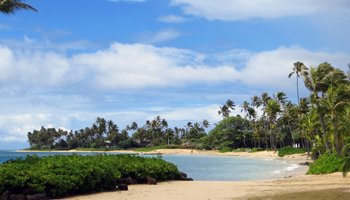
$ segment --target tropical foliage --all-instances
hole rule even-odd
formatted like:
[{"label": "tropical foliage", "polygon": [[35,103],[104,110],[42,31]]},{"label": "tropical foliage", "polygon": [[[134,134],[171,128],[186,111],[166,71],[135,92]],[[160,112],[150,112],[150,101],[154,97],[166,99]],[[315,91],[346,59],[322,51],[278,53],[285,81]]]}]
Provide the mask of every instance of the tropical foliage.
[{"label": "tropical foliage", "polygon": [[307,173],[310,174],[326,174],[341,171],[344,164],[346,158],[333,154],[327,154],[324,154],[318,158],[315,162],[311,164],[309,169]]},{"label": "tropical foliage", "polygon": [[82,194],[95,192],[115,190],[118,182],[123,178],[130,178],[140,183],[147,182],[147,177],[152,177],[159,181],[170,180],[176,180],[180,179],[180,173],[176,166],[161,159],[155,158],[148,158],[126,155],[110,155],[88,156],[70,155],[72,156],[51,156],[47,157],[29,156],[24,159],[11,160],[0,165],[0,195],[6,191],[12,194],[43,194],[47,197],[52,198],[63,197],[69,195]]}]

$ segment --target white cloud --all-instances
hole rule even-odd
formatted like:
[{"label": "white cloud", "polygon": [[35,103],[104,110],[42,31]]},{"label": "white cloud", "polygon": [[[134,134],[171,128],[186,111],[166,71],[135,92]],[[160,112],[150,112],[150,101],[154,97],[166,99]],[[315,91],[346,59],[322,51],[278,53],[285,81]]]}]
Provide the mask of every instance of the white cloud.
[{"label": "white cloud", "polygon": [[155,32],[148,32],[142,33],[139,37],[139,39],[142,43],[153,44],[161,43],[166,41],[173,40],[181,36],[181,33],[177,31],[173,30],[161,30],[163,31]]},{"label": "white cloud", "polygon": [[172,48],[159,48],[151,45],[137,44],[125,44],[115,43],[109,49],[90,54],[78,55],[74,57],[74,64],[87,67],[94,71],[95,76],[94,80],[95,84],[108,89],[137,89],[149,87],[157,87],[182,86],[193,83],[218,83],[224,81],[229,81],[235,78],[236,72],[231,66],[221,66],[215,67],[207,66],[200,62],[201,58],[201,54],[187,50]]},{"label": "white cloud", "polygon": [[27,141],[27,133],[36,129],[40,129],[41,126],[50,127],[65,127],[68,125],[66,120],[61,117],[56,116],[56,117],[46,114],[42,114],[24,114],[8,116],[0,116],[0,128],[1,132],[0,137],[0,142],[23,142]]},{"label": "white cloud", "polygon": [[346,65],[349,61],[349,55],[341,53],[337,53],[315,52],[298,47],[282,47],[275,50],[257,53],[247,60],[245,67],[239,72],[239,80],[248,86],[264,88],[263,87],[269,88],[273,88],[285,91],[287,89],[294,88],[295,80],[288,79],[287,76],[291,71],[293,67],[293,63],[297,61],[301,61],[307,66],[316,66],[321,63],[326,61],[330,63],[335,67],[341,68],[346,71]]},{"label": "white cloud", "polygon": [[340,0],[336,1],[332,0],[260,0],[214,0],[171,0],[172,5],[180,6],[186,14],[202,17],[211,20],[244,20],[254,18],[275,18],[287,16],[300,16],[318,13],[348,12],[350,7],[350,1],[346,0]]},{"label": "white cloud", "polygon": [[182,23],[186,21],[186,19],[185,18],[181,16],[171,15],[164,15],[166,16],[162,16],[158,18],[158,22],[159,21],[167,23]]},{"label": "white cloud", "polygon": [[[184,49],[161,47],[144,44],[128,44],[114,43],[109,48],[90,53],[77,53],[67,57],[64,53],[58,53],[36,50],[38,51],[14,50],[4,46],[0,46],[0,80],[3,88],[31,87],[46,88],[56,87],[61,88],[68,85],[72,86],[76,84],[83,85],[86,89],[105,90],[117,90],[176,87],[182,87],[194,84],[213,84],[232,83],[239,80],[246,85],[256,87],[289,88],[294,84],[286,77],[290,71],[294,62],[299,60],[308,65],[316,65],[325,61],[331,62],[336,67],[345,67],[349,60],[348,54],[319,52],[307,50],[300,47],[282,47],[275,50],[255,53],[239,50],[235,50],[211,54],[204,54]],[[240,66],[237,70],[236,64]]]}]

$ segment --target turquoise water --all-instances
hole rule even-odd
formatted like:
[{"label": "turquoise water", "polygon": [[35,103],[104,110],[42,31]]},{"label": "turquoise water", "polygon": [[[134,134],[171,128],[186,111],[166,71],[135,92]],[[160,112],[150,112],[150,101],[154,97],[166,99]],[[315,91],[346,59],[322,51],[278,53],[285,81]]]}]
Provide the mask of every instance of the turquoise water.
[{"label": "turquoise water", "polygon": [[[198,155],[162,155],[162,158],[167,161],[171,162],[178,166],[179,170],[188,174],[188,176],[196,180],[223,181],[238,181],[247,180],[268,179],[281,177],[281,172],[293,170],[293,166],[283,161],[278,160],[255,158],[249,158],[229,156],[220,156]],[[73,154],[68,152],[40,152],[30,153],[7,151],[0,151],[0,163],[1,163],[7,160],[34,154],[41,156],[58,155],[68,155]],[[95,155],[100,153],[92,153],[77,153],[81,155]]]}]

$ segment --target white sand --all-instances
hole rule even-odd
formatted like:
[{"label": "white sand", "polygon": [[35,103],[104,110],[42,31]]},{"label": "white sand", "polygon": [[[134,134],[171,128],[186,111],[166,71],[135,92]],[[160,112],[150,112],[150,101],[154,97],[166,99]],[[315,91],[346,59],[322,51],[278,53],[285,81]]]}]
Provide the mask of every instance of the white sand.
[{"label": "white sand", "polygon": [[350,178],[343,178],[339,172],[331,175],[320,175],[316,176],[312,175],[289,178],[277,180],[259,181],[226,182],[208,181],[203,181],[183,182],[179,181],[158,183],[158,185],[133,185],[129,186],[129,191],[122,191],[101,193],[89,195],[66,198],[72,200],[108,200],[112,199],[133,200],[200,200],[239,199],[245,199],[254,197],[271,196],[278,194],[287,194],[296,192],[343,188],[349,188]]}]

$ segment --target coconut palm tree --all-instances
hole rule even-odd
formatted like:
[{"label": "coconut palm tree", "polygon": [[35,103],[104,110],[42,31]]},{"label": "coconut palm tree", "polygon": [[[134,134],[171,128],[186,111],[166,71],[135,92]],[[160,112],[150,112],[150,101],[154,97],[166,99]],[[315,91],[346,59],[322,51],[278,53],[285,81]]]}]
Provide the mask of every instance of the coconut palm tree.
[{"label": "coconut palm tree", "polygon": [[35,8],[28,4],[24,3],[24,1],[22,0],[0,0],[0,12],[1,12],[5,14],[13,14],[15,11],[20,10],[31,10],[36,12],[37,10]]},{"label": "coconut palm tree", "polygon": [[308,75],[308,69],[303,63],[298,61],[294,63],[294,66],[292,70],[293,70],[288,76],[290,79],[293,74],[297,75],[296,76],[297,93],[298,105],[300,101],[299,90],[299,79],[300,77],[304,77]]},{"label": "coconut palm tree", "polygon": [[235,110],[235,104],[232,100],[228,99],[225,104],[221,107],[220,106],[220,111],[219,109],[218,114],[223,116],[223,118],[226,118],[230,116],[231,111]]},{"label": "coconut palm tree", "polygon": [[276,149],[275,139],[276,137],[274,132],[276,127],[276,122],[278,114],[281,112],[281,108],[277,101],[273,99],[270,99],[268,102],[265,110],[268,118],[268,127],[270,131],[270,139],[271,147],[275,149]]},{"label": "coconut palm tree", "polygon": [[248,115],[249,103],[246,101],[244,101],[240,107],[241,107],[241,112],[244,112],[245,116],[245,119]]}]

